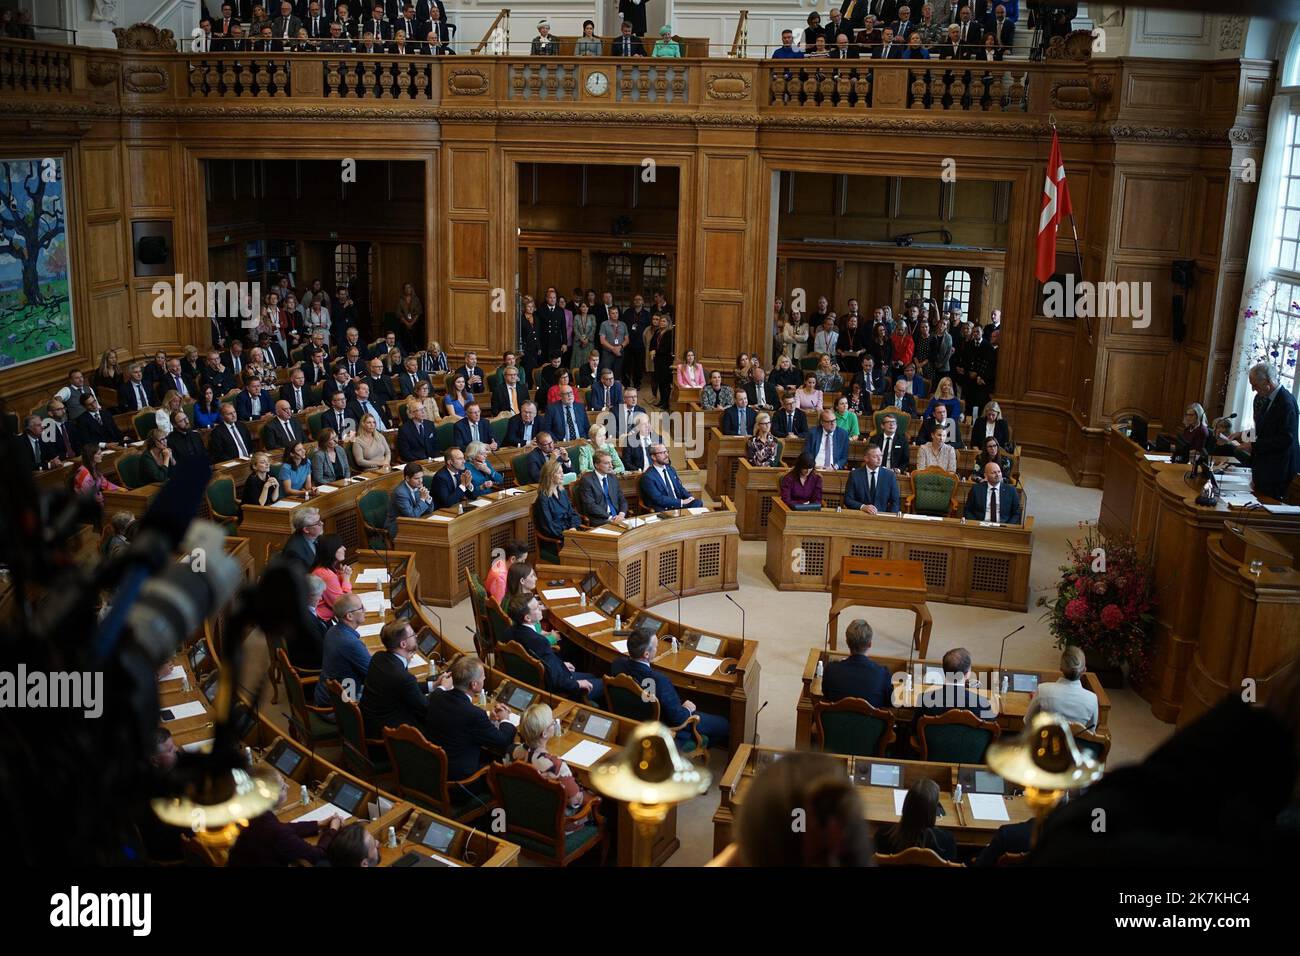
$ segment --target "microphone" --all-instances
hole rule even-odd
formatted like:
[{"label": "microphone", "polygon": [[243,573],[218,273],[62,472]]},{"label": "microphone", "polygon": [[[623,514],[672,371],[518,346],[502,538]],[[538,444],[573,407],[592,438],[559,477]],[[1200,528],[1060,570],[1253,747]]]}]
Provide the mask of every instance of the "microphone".
[{"label": "microphone", "polygon": [[1002,639],[1001,650],[998,665],[998,674],[1001,675],[1006,643],[1009,638],[1020,631],[1024,629],[1026,625],[1022,625],[1010,632]]},{"label": "microphone", "polygon": [[[623,593],[618,595],[621,600],[626,600],[626,578],[618,568],[617,564],[613,564],[608,566],[617,575],[623,586]],[[590,573],[594,571],[591,557],[582,546],[581,542],[576,539],[571,539],[565,538],[566,542],[571,542],[577,546],[587,560]]]},{"label": "microphone", "polygon": [[723,597],[739,609],[742,616],[742,640],[745,640],[746,628],[746,613],[744,608],[728,593],[724,592]]},{"label": "microphone", "polygon": [[758,731],[758,719],[762,712],[768,705],[769,701],[764,701],[755,714],[754,718],[755,728],[752,742],[752,746],[757,747],[760,739]]},{"label": "microphone", "polygon": [[665,582],[663,586],[671,592],[677,599],[677,628],[679,633],[682,633],[681,610],[681,605],[682,595]]}]

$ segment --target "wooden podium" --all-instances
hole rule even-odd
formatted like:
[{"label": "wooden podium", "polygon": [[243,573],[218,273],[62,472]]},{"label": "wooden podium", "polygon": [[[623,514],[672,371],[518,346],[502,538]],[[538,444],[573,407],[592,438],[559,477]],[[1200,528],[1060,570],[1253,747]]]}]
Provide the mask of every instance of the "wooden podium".
[{"label": "wooden podium", "polygon": [[927,603],[927,586],[921,561],[878,559],[846,556],[842,560],[840,570],[832,579],[832,602],[829,617],[829,640],[831,650],[837,647],[838,619],[842,610],[854,606],[912,609],[916,618],[912,641],[920,657],[926,657],[933,622]]}]

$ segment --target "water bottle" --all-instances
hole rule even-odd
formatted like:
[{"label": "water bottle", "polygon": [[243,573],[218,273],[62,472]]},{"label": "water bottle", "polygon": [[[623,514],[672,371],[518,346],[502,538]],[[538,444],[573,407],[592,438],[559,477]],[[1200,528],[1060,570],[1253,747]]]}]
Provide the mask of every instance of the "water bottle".
[{"label": "water bottle", "polygon": [[395,827],[390,825],[387,829],[387,846],[390,848],[397,848],[397,841]]},{"label": "water bottle", "polygon": [[245,746],[245,755],[247,763],[251,767],[254,761],[253,754],[251,747]]},{"label": "water bottle", "polygon": [[824,674],[824,664],[822,660],[818,660],[815,671],[815,677],[820,680]]},{"label": "water bottle", "polygon": [[674,635],[670,640],[671,651],[674,655],[678,653],[679,647],[677,638]]},{"label": "water bottle", "polygon": [[311,800],[309,791],[307,785],[303,784],[300,788],[300,803],[305,806],[310,804]]},{"label": "water bottle", "polygon": [[905,676],[904,686],[905,688],[905,701],[907,706],[911,706],[913,695],[913,675],[909,671]]},{"label": "water bottle", "polygon": [[188,693],[191,689],[188,673],[183,671],[182,676],[182,690]]},{"label": "water bottle", "polygon": [[963,795],[963,788],[960,782],[958,782],[953,791],[953,801],[955,805],[960,805]]},{"label": "water bottle", "polygon": [[614,629],[617,631],[622,629],[622,625],[621,614],[615,614],[615,622]]},{"label": "water bottle", "polygon": [[1001,679],[1001,693],[1004,695],[1008,693],[1009,687],[1009,678],[1007,675],[1003,675]]},{"label": "water bottle", "polygon": [[585,608],[587,605],[587,595],[585,591],[580,591],[580,606]]}]

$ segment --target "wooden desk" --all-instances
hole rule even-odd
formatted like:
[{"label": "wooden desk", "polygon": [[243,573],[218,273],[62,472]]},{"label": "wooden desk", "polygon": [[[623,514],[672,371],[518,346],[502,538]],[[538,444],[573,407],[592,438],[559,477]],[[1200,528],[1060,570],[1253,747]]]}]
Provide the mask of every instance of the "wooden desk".
[{"label": "wooden desk", "polygon": [[[759,666],[756,641],[679,625],[674,621],[644,609],[634,602],[622,600],[612,613],[620,615],[627,628],[640,618],[658,622],[659,653],[653,666],[667,675],[683,699],[693,700],[703,711],[726,716],[731,727],[729,752],[733,753],[741,740],[751,739],[759,694]],[[581,668],[604,676],[615,659],[624,656],[625,640],[614,636],[614,621],[594,606],[603,594],[618,594],[617,588],[610,587],[616,576],[603,567],[598,573],[605,588],[594,593],[586,607],[577,598],[559,595],[561,591],[576,587],[581,578],[567,579],[561,587],[540,579],[538,588],[554,630],[577,647],[594,667]],[[697,656],[735,662],[735,671],[723,674],[721,662],[711,675],[695,674],[686,669]],[[601,614],[602,621],[579,627],[567,620],[587,612]],[[706,653],[698,648],[701,639],[718,641],[718,647]],[[673,653],[669,638],[678,638],[679,650]]]},{"label": "wooden desk", "polygon": [[[1025,676],[1036,678],[1038,683],[1053,683],[1061,677],[1061,671],[1018,667],[1005,664],[1000,672],[996,665],[973,664],[971,675],[981,683],[981,695],[991,698],[998,710],[996,719],[1004,733],[1018,733],[1023,727],[1024,717],[1034,694],[1010,689],[1004,695],[1000,690],[1002,676],[1007,675],[1010,681]],[[909,659],[871,656],[890,671],[895,686],[891,702],[896,715],[899,741],[907,739],[914,716],[914,704],[927,687],[937,685],[926,682],[926,673],[934,669],[942,671],[942,660]],[[822,699],[821,679],[817,674],[818,664],[824,665],[848,656],[847,652],[829,651],[812,647],[807,655],[796,713],[796,748],[813,750],[816,745],[813,729],[813,704]],[[1098,696],[1098,732],[1108,733],[1109,697],[1094,673],[1085,670],[1082,685]],[[903,700],[904,678],[910,672],[913,677],[913,700]]]},{"label": "wooden desk", "polygon": [[[1151,705],[1152,713],[1163,721],[1183,723],[1180,713],[1198,644],[1216,621],[1224,634],[1237,633],[1243,621],[1225,618],[1210,605],[1212,568],[1210,538],[1225,534],[1225,527],[1234,526],[1270,534],[1292,555],[1300,554],[1300,516],[1272,514],[1265,510],[1196,505],[1199,489],[1185,483],[1186,465],[1148,459],[1145,451],[1113,428],[1108,434],[1105,455],[1105,484],[1100,513],[1100,528],[1107,534],[1130,534],[1153,563],[1157,605],[1154,661],[1147,678],[1134,686]],[[1209,695],[1214,685],[1242,668],[1242,662],[1228,666],[1220,640],[1218,649],[1210,652],[1204,662],[1198,694]],[[1266,683],[1271,674],[1266,662],[1285,652],[1281,648],[1250,664],[1242,674]],[[1213,585],[1214,593],[1223,596],[1224,576],[1238,589],[1244,582],[1222,564],[1221,580]],[[1281,593],[1291,588],[1284,580],[1264,584],[1261,576],[1260,588],[1277,587],[1276,596],[1285,603],[1292,601]],[[1236,607],[1244,595],[1237,594],[1230,603]],[[1204,708],[1204,700],[1196,705],[1195,714]],[[1239,691],[1239,681],[1230,686]]]},{"label": "wooden desk", "polygon": [[[638,525],[625,531],[611,527],[567,532],[563,557],[567,564],[616,567],[624,599],[645,607],[676,597],[674,591],[684,596],[738,588],[738,537],[735,508],[731,501],[724,498],[719,508],[695,515],[681,510],[666,513],[677,516],[663,520],[652,514],[635,520]],[[547,575],[544,566],[538,570],[541,577]]]},{"label": "wooden desk", "polygon": [[1022,611],[1028,610],[1033,517],[1027,517],[1024,526],[991,525],[956,518],[924,519],[917,516],[871,515],[854,511],[792,511],[779,499],[773,502],[769,518],[765,572],[777,589],[826,591],[844,556],[916,561],[922,563],[930,600]]},{"label": "wooden desk", "polygon": [[[1022,795],[1004,796],[1008,821],[975,818],[965,793],[960,805],[954,804],[953,795],[961,771],[987,772],[988,767],[934,762],[828,755],[836,763],[842,763],[845,775],[854,782],[855,789],[862,800],[865,818],[878,828],[898,821],[893,787],[870,785],[871,767],[878,765],[888,765],[899,769],[899,789],[904,791],[919,779],[928,778],[939,784],[941,814],[935,824],[951,832],[957,844],[966,847],[984,847],[1001,826],[1031,819],[1033,814]],[[770,762],[798,751],[741,744],[720,780],[721,800],[713,818],[715,855],[732,842],[732,831],[737,813],[756,774]]]},{"label": "wooden desk", "polygon": [[239,535],[250,540],[254,560],[260,573],[270,557],[282,549],[292,533],[292,515],[301,508],[314,508],[320,511],[326,532],[341,535],[349,549],[362,548],[367,543],[357,515],[357,503],[362,495],[376,489],[391,491],[401,480],[401,471],[396,469],[386,473],[378,470],[358,473],[352,480],[329,485],[337,490],[303,499],[285,498],[271,506],[247,505],[243,507]]},{"label": "wooden desk", "polygon": [[841,611],[854,606],[898,608],[913,610],[916,619],[913,635],[913,646],[922,658],[927,654],[933,621],[926,602],[927,588],[922,564],[918,561],[902,561],[846,556],[841,559],[841,567],[832,580],[832,601],[828,624],[830,648],[837,648],[838,622]]}]

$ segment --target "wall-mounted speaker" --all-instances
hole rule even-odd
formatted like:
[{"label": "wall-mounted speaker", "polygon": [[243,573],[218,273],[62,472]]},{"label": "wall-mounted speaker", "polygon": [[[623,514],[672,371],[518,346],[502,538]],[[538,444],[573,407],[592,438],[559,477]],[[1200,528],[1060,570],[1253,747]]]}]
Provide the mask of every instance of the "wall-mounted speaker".
[{"label": "wall-mounted speaker", "polygon": [[1171,267],[1171,281],[1184,289],[1190,289],[1193,284],[1195,265],[1195,260],[1173,260]]},{"label": "wall-mounted speaker", "polygon": [[136,278],[170,276],[174,274],[173,222],[166,220],[141,220],[132,222],[132,239],[134,263],[134,274]]}]

